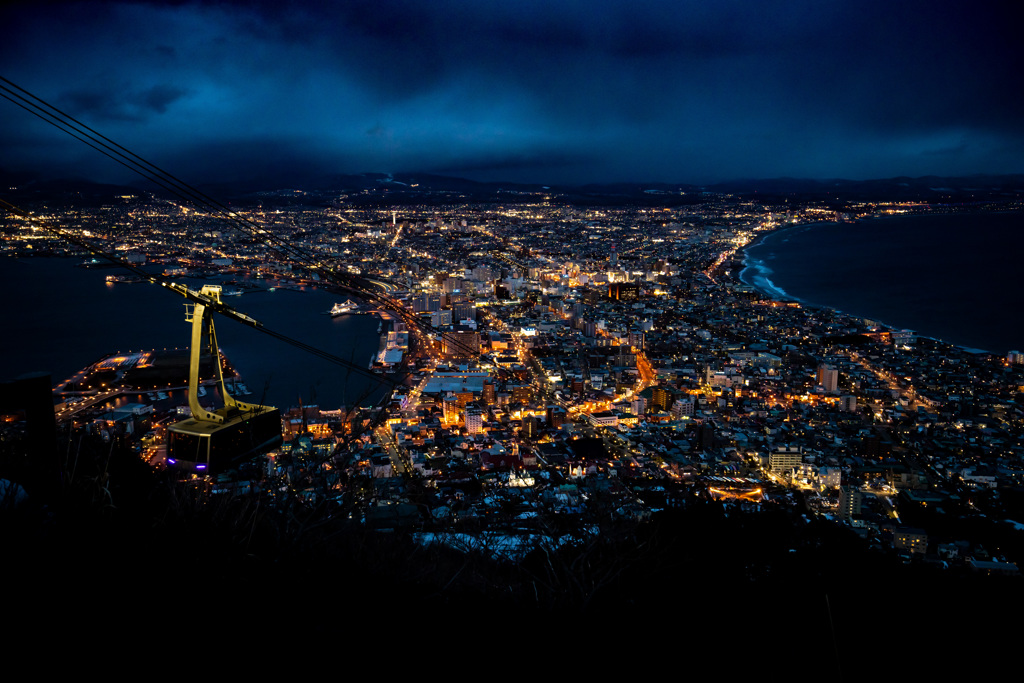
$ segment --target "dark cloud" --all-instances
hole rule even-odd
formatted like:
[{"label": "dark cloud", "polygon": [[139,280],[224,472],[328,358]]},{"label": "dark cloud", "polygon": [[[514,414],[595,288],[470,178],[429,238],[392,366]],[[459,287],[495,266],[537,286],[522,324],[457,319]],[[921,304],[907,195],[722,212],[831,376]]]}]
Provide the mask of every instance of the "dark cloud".
[{"label": "dark cloud", "polygon": [[[0,21],[14,29],[0,45],[0,72],[132,145],[181,158],[202,155],[207,144],[221,145],[221,173],[261,157],[249,145],[286,155],[280,168],[329,166],[339,172],[427,170],[488,174],[538,175],[537,180],[623,180],[631,177],[686,181],[758,175],[850,176],[1021,171],[1011,153],[1023,143],[1024,90],[1017,86],[1023,61],[1008,3],[903,2],[794,0],[787,2],[653,0],[647,3],[520,0],[502,5],[468,0],[353,0],[337,3],[267,2],[62,3],[60,11],[24,2],[0,10]],[[6,108],[0,111],[4,126],[21,126],[25,114]]]},{"label": "dark cloud", "polygon": [[150,115],[166,113],[169,106],[188,94],[185,89],[165,84],[157,84],[139,91],[128,91],[122,88],[114,89],[108,88],[77,89],[62,93],[57,99],[57,107],[65,111],[75,112],[74,116],[102,122],[111,121],[142,121]]},{"label": "dark cloud", "polygon": [[581,151],[573,152],[544,151],[506,153],[493,156],[475,155],[463,161],[456,161],[424,168],[426,172],[441,174],[467,175],[487,180],[525,180],[529,178],[543,177],[548,178],[576,173],[598,160],[594,156]]}]

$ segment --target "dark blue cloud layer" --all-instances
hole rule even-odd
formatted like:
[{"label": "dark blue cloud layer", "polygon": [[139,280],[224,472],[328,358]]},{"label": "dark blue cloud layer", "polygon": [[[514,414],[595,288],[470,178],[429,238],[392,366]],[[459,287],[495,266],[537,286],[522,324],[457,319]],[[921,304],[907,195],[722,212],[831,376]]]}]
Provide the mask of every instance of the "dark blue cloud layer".
[{"label": "dark blue cloud layer", "polygon": [[[1018,85],[1023,59],[1006,3],[844,2],[541,2],[525,0],[497,5],[473,1],[389,2],[379,0],[332,3],[105,2],[17,3],[0,10],[0,22],[13,29],[0,45],[0,72],[134,150],[196,181],[319,172],[434,171],[479,178],[561,182],[652,180],[697,182],[751,176],[854,177],[1022,171],[1024,92]],[[121,171],[83,150],[4,100],[0,102],[0,138],[7,167],[117,179]]]}]

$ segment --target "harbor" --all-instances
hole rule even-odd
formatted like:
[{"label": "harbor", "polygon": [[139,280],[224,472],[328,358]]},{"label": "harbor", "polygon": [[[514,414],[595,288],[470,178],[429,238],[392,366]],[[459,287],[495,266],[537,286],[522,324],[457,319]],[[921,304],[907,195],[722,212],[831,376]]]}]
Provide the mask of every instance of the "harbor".
[{"label": "harbor", "polygon": [[[147,282],[129,286],[107,283],[104,271],[78,267],[75,259],[45,257],[20,260],[10,259],[0,271],[0,281],[10,289],[33,291],[34,299],[14,298],[10,312],[22,330],[31,330],[32,344],[24,344],[20,335],[7,335],[0,339],[0,350],[7,363],[0,375],[14,377],[33,370],[48,373],[57,385],[100,360],[137,353],[141,350],[185,348],[189,341],[189,327],[184,318],[183,299]],[[364,395],[371,402],[381,390],[373,380],[307,354],[293,352],[291,347],[254,329],[230,322],[218,326],[218,342],[255,397],[273,405],[288,406],[316,402],[328,408],[336,408]],[[255,280],[236,276],[219,280],[235,280],[235,288],[248,290],[244,296],[231,297],[230,306],[252,317],[267,329],[282,331],[358,364],[378,351],[380,321],[368,313],[335,317],[319,314],[338,302],[337,294],[320,289],[267,291]],[[139,391],[171,391],[185,385],[184,374],[178,379],[158,377],[137,383]],[[72,387],[60,386],[60,390],[73,391]],[[200,282],[186,282],[197,289]],[[145,368],[143,374],[157,371]],[[52,314],[59,307],[60,315]]]}]

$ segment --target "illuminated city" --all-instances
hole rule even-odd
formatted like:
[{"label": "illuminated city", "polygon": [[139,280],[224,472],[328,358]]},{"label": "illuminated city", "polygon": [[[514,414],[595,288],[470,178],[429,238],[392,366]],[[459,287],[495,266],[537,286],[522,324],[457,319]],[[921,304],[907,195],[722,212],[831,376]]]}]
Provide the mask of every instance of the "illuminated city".
[{"label": "illuminated city", "polygon": [[246,7],[229,3],[59,3],[60,19],[20,1],[0,14],[16,30],[1,49],[0,282],[9,294],[0,378],[0,512],[15,571],[9,589],[32,626],[106,638],[87,615],[110,613],[116,634],[140,633],[222,654],[208,624],[223,624],[225,645],[306,641],[307,634],[356,649],[392,634],[411,661],[556,650],[573,663],[605,661],[604,643],[652,645],[692,665],[836,672],[838,678],[992,664],[1013,651],[1024,545],[1024,326],[1016,316],[1024,193],[1015,64],[1019,61],[1004,10],[838,3],[835,8],[697,7],[697,3],[500,8],[456,1],[445,8],[402,3]]}]

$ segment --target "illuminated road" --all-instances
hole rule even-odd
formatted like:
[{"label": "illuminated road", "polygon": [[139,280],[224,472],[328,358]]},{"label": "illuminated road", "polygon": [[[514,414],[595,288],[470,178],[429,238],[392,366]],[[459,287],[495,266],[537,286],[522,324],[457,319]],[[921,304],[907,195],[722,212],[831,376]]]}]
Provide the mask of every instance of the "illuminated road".
[{"label": "illuminated road", "polygon": [[923,406],[934,407],[932,401],[925,397],[918,395],[913,386],[905,386],[898,381],[891,373],[884,369],[875,366],[866,359],[860,357],[855,351],[851,351],[850,355],[852,359],[874,375],[880,380],[886,383],[891,390],[898,392],[901,397],[907,399],[908,403],[908,408],[912,411],[916,411],[918,406]]},{"label": "illuminated road", "polygon": [[375,431],[375,435],[378,443],[384,447],[391,461],[393,469],[400,474],[404,476],[410,476],[412,473],[412,469],[407,461],[401,455],[398,450],[397,445],[385,425],[381,425]]},{"label": "illuminated road", "polygon": [[367,278],[367,282],[380,288],[384,291],[389,294],[393,292],[399,291],[400,288],[396,285],[378,280],[368,279]]},{"label": "illuminated road", "polygon": [[137,389],[114,388],[110,388],[92,395],[78,397],[69,401],[54,406],[55,414],[57,420],[67,420],[72,418],[81,411],[128,393],[139,393]]}]

